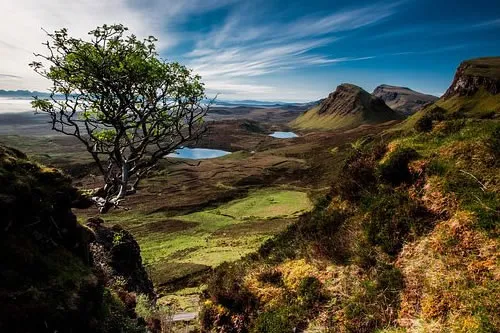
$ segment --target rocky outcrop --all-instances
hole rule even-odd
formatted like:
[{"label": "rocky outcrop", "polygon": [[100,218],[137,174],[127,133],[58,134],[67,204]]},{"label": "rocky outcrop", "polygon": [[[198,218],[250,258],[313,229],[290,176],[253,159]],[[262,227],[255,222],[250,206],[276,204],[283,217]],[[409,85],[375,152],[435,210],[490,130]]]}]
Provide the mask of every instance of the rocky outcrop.
[{"label": "rocky outcrop", "polygon": [[109,285],[123,284],[124,289],[128,291],[146,295],[153,299],[154,295],[153,284],[148,275],[142,263],[142,259],[140,253],[140,248],[137,242],[129,232],[118,226],[107,227],[103,225],[104,220],[97,218],[93,218],[88,221],[87,225],[95,234],[95,238],[90,245],[90,251],[92,255],[93,265],[99,268],[104,274]]},{"label": "rocky outcrop", "polygon": [[471,96],[481,89],[483,89],[489,93],[495,95],[500,93],[500,57],[492,57],[488,58],[482,58],[474,59],[462,62],[458,68],[453,81],[451,85],[442,98],[446,99],[456,95],[461,96]]},{"label": "rocky outcrop", "polygon": [[[137,319],[133,310],[134,299],[117,289],[108,286],[101,268],[92,265],[93,260],[89,246],[99,234],[79,224],[71,209],[76,205],[81,207],[87,204],[71,184],[71,180],[58,170],[42,166],[29,160],[26,155],[14,149],[0,146],[0,260],[0,332],[51,332],[116,332],[144,330],[144,324]],[[124,239],[133,248],[121,247],[115,248],[116,257],[137,259],[138,249],[130,239],[130,235],[125,235]],[[121,298],[122,293],[132,301],[128,302]],[[144,291],[150,291],[146,282]]]},{"label": "rocky outcrop", "polygon": [[342,84],[321,103],[318,113],[320,115],[326,114],[343,116],[361,113],[374,113],[390,117],[392,116],[397,117],[391,108],[388,107],[382,99],[373,96],[361,88],[351,84]]},{"label": "rocky outcrop", "polygon": [[379,85],[373,92],[372,95],[381,99],[392,109],[406,116],[412,115],[420,110],[425,106],[438,100],[438,97],[421,93],[410,89],[406,87],[402,87],[387,85]]}]

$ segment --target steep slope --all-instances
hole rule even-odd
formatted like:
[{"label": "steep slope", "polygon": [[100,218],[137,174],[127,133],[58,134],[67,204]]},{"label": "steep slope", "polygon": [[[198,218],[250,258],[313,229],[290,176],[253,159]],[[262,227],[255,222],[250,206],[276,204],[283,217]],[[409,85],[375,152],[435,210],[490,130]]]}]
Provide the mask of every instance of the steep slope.
[{"label": "steep slope", "polygon": [[332,93],[317,106],[309,110],[292,122],[290,126],[300,129],[315,129],[326,130],[354,128],[363,124],[375,124],[404,118],[387,106],[382,99],[374,97],[360,87],[350,84],[342,84]]},{"label": "steep slope", "polygon": [[458,68],[452,84],[440,100],[435,104],[449,112],[456,113],[456,112],[465,113],[471,116],[485,117],[492,114],[499,109],[500,101],[500,57],[483,58],[473,59],[462,62]]},{"label": "steep slope", "polygon": [[422,109],[427,104],[434,102],[439,99],[438,97],[421,93],[408,88],[388,85],[383,84],[377,87],[372,94],[376,97],[381,98],[389,107],[398,112],[407,116],[411,115]]},{"label": "steep slope", "polygon": [[[132,253],[134,242],[124,233],[114,229],[107,232],[108,236],[122,242],[115,242],[113,249],[91,250],[90,245],[98,246],[103,243],[99,236],[107,229],[103,227],[96,231],[80,225],[70,208],[76,206],[85,206],[89,204],[71,185],[71,180],[55,169],[45,167],[31,161],[22,153],[16,150],[0,146],[0,225],[0,326],[0,332],[144,332],[146,327],[135,319],[135,296],[130,291],[139,291],[153,298],[153,292],[137,251]],[[108,259],[111,269],[104,269],[96,255]],[[129,278],[138,276],[142,278],[139,284]],[[128,282],[124,286],[117,284],[117,278]],[[130,266],[134,271],[123,269]]]},{"label": "steep slope", "polygon": [[[484,118],[480,105],[476,103],[472,112],[451,112],[435,105],[412,117],[419,121],[401,131],[393,131],[340,146],[333,152],[346,157],[328,195],[318,202],[314,210],[284,232],[262,246],[259,252],[236,264],[221,266],[215,273],[208,286],[202,321],[205,328],[226,331],[236,328],[240,331],[284,333],[296,330],[312,332],[412,333],[425,332],[499,332],[500,286],[500,161],[500,103],[492,104],[493,110]],[[479,90],[495,96],[489,89],[491,81],[482,81],[471,95],[460,96],[464,105],[477,101]],[[495,79],[494,70],[481,76]]]}]

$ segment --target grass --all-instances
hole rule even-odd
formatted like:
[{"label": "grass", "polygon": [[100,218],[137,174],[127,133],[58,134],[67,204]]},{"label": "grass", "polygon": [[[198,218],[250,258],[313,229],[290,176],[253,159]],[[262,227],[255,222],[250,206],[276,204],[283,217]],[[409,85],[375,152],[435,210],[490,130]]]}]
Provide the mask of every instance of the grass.
[{"label": "grass", "polygon": [[331,130],[345,128],[352,128],[361,125],[363,121],[361,114],[347,116],[335,115],[318,115],[319,106],[308,111],[299,117],[290,124],[294,128],[304,129]]},{"label": "grass", "polygon": [[[171,217],[163,213],[157,213],[147,214],[138,210],[132,211],[124,211],[110,214],[106,219],[108,223],[116,223],[130,230],[140,245],[143,259],[146,265],[163,274],[152,274],[158,278],[156,283],[160,284],[181,278],[206,267],[215,267],[226,261],[234,261],[256,250],[263,242],[276,233],[282,230],[300,214],[311,209],[312,205],[306,193],[297,191],[274,189],[265,189],[252,192],[245,198],[232,201],[215,208],[189,214]],[[168,267],[167,271],[162,267]]]}]

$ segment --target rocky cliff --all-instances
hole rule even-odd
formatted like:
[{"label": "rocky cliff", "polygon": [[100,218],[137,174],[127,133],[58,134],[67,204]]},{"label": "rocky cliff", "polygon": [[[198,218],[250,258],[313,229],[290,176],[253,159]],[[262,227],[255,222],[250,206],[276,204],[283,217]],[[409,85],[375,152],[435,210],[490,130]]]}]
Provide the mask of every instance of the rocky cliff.
[{"label": "rocky cliff", "polygon": [[[94,230],[79,224],[71,208],[77,206],[85,206],[89,204],[71,184],[71,180],[56,169],[45,167],[29,160],[27,156],[17,150],[0,146],[0,248],[0,332],[145,332],[145,326],[134,316],[135,292],[145,293],[152,296],[151,284],[142,267],[138,247],[128,234],[119,230],[121,237],[114,237],[117,231],[100,226]],[[112,258],[110,275],[101,264],[101,260],[93,255],[90,244],[101,244],[108,234],[119,240],[111,247],[103,246],[102,256]],[[117,276],[116,271],[127,280],[125,285],[116,284],[111,277]]]},{"label": "rocky cliff", "polygon": [[472,96],[482,88],[489,93],[493,95],[496,95],[500,93],[500,57],[488,57],[469,60],[462,62],[458,68],[453,81],[451,85],[444,95],[445,99],[455,96]]},{"label": "rocky cliff", "polygon": [[387,85],[379,85],[373,92],[372,95],[382,99],[392,109],[404,115],[408,116],[413,114],[420,110],[425,106],[438,100],[438,97],[421,93],[410,89],[406,87],[402,87]]}]

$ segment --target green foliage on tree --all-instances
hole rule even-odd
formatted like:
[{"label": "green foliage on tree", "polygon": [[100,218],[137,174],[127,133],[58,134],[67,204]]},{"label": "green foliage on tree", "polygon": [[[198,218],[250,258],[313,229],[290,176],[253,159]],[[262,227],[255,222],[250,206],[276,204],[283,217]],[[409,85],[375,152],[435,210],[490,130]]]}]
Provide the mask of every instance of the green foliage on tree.
[{"label": "green foliage on tree", "polygon": [[42,60],[33,62],[29,65],[40,75],[52,81],[51,96],[45,99],[36,98],[31,104],[36,111],[50,115],[53,130],[77,138],[92,156],[104,178],[105,184],[101,195],[95,198],[103,213],[126,196],[134,192],[139,182],[165,155],[186,144],[197,140],[205,131],[204,118],[210,106],[203,104],[205,97],[204,87],[200,77],[178,63],[170,63],[160,59],[155,48],[156,39],[152,36],[140,41],[136,36],[127,34],[127,28],[122,25],[104,25],[90,32],[90,40],[70,37],[66,28],[47,34],[49,39],[45,44],[48,53],[35,55]]}]

